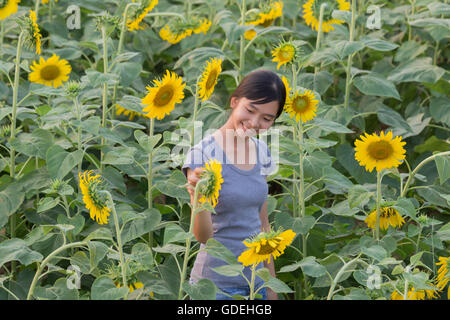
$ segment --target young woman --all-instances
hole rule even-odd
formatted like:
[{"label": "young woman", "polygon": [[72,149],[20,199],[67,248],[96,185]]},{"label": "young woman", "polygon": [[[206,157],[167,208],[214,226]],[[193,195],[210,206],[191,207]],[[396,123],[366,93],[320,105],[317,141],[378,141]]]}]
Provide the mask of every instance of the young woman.
[{"label": "young woman", "polygon": [[[191,204],[194,200],[194,189],[200,177],[206,162],[213,158],[222,163],[222,175],[223,181],[215,209],[216,215],[204,210],[196,215],[193,228],[194,235],[203,248],[207,240],[212,237],[221,243],[238,257],[246,249],[243,240],[269,229],[267,206],[268,185],[266,180],[268,175],[273,173],[275,165],[272,161],[270,152],[266,143],[252,136],[270,128],[282,112],[286,97],[286,89],[281,79],[272,71],[258,70],[249,74],[243,79],[230,98],[231,113],[225,124],[212,134],[205,137],[189,150],[182,169],[187,178],[189,185],[188,190],[191,196]],[[233,294],[249,295],[249,287],[243,276],[227,277],[215,272],[211,269],[227,264],[225,262],[208,254],[202,249],[197,256],[191,273],[190,282],[196,282],[202,278],[211,279],[224,294],[218,293],[216,299],[229,299]],[[277,299],[277,295],[272,290],[263,288],[260,292],[264,299]],[[275,271],[272,259],[270,263],[263,262],[268,269],[274,278]],[[251,276],[250,267],[245,267],[244,273],[248,280]],[[256,277],[255,288],[262,285],[262,279]],[[257,268],[263,268],[261,262]]]}]

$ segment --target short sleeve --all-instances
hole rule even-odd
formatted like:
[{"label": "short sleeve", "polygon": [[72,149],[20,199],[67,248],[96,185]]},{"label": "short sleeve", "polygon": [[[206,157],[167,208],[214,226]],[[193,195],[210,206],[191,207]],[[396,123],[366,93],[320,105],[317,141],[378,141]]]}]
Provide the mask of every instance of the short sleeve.
[{"label": "short sleeve", "polygon": [[276,162],[272,157],[270,150],[267,145],[264,141],[258,139],[259,147],[259,157],[261,165],[261,175],[265,176],[265,177],[273,174],[277,172],[278,170],[278,166]]},{"label": "short sleeve", "polygon": [[203,167],[204,165],[204,156],[202,150],[196,147],[190,148],[186,156],[185,161],[182,167],[182,171],[187,178],[187,174],[188,168],[192,168],[190,169],[193,170],[198,167]]}]

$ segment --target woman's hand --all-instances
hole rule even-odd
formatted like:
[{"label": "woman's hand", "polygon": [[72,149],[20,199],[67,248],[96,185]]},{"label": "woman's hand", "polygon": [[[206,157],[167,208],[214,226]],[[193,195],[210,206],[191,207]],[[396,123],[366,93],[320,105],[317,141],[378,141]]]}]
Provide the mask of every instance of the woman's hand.
[{"label": "woman's hand", "polygon": [[[191,201],[192,203],[194,198],[195,192],[195,188],[197,184],[200,179],[201,175],[201,174],[206,170],[199,167],[193,170],[189,168],[188,169],[187,174],[187,178],[188,184],[187,189],[191,197]],[[201,196],[199,192],[198,197],[200,197]]]}]

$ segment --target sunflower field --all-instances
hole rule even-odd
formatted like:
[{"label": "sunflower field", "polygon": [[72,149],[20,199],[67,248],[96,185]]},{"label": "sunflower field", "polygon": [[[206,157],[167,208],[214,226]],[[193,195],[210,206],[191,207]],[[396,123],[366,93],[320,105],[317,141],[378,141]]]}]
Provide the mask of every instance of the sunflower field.
[{"label": "sunflower field", "polygon": [[[277,247],[266,256],[274,259],[276,278],[264,267],[255,273],[282,300],[449,300],[450,260],[450,79],[449,68],[450,5],[444,0],[89,0],[0,0],[0,300],[119,300],[214,300],[219,289],[207,278],[191,284],[188,276],[201,246],[192,233],[193,216],[203,208],[214,212],[216,197],[191,204],[187,180],[181,169],[188,149],[224,123],[230,114],[229,97],[245,75],[259,68],[275,71],[285,83],[287,94],[286,107],[265,138],[278,167],[268,178],[267,212],[273,231],[256,236],[247,244],[253,251],[238,258],[212,237],[203,250],[227,263],[214,271],[227,276],[239,275],[255,254]],[[213,186],[221,164],[211,163],[203,182]],[[239,299],[257,299],[257,291],[247,296],[235,296]]]}]

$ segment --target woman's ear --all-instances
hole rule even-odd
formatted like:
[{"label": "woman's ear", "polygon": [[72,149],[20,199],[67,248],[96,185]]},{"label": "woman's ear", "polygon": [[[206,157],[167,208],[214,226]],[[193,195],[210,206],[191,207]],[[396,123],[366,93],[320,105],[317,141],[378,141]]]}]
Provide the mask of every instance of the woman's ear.
[{"label": "woman's ear", "polygon": [[238,105],[239,99],[240,98],[235,97],[231,97],[230,103],[230,107],[233,109]]}]

